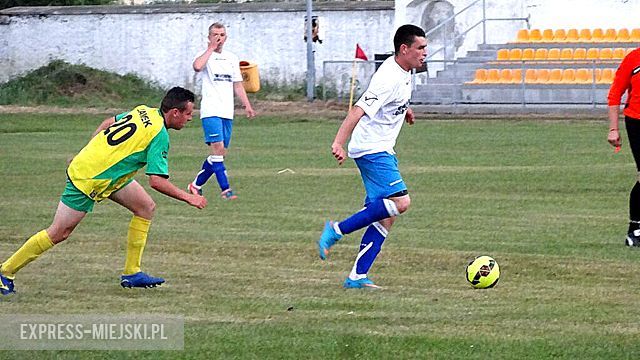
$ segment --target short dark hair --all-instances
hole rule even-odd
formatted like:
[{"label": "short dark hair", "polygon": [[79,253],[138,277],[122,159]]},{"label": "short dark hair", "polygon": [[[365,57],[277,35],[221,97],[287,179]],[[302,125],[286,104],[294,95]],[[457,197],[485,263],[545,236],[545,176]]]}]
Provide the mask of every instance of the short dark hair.
[{"label": "short dark hair", "polygon": [[417,26],[410,24],[406,24],[399,27],[396,32],[394,38],[394,45],[395,55],[398,55],[400,50],[400,46],[404,44],[404,45],[411,46],[415,40],[415,37],[425,37],[425,33],[423,29]]},{"label": "short dark hair", "polygon": [[161,103],[161,111],[165,113],[175,108],[181,111],[184,111],[186,107],[188,102],[195,102],[195,96],[193,92],[187,89],[180,87],[172,87],[166,94],[163,99]]}]

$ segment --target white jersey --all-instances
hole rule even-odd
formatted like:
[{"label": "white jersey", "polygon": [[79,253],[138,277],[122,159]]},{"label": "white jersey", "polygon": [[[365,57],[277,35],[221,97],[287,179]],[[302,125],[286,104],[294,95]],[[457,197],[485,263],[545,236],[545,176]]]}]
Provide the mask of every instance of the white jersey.
[{"label": "white jersey", "polygon": [[237,56],[230,52],[223,50],[221,53],[213,52],[202,71],[202,99],[200,109],[200,118],[215,116],[228,119],[233,119],[234,113],[234,97],[233,82],[242,81],[242,77]]},{"label": "white jersey", "polygon": [[381,152],[388,152],[395,155],[394,147],[403,123],[406,112],[408,108],[412,90],[411,73],[401,68],[397,63],[393,55],[385,60],[374,74],[367,89],[355,105],[363,109],[365,113],[354,128],[348,147],[348,155],[352,158],[357,158],[369,154]]}]

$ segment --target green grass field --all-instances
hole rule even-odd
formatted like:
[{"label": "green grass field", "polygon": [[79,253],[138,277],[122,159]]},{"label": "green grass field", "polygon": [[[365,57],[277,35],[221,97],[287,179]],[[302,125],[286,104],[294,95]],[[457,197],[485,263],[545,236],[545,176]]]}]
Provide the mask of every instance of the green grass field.
[{"label": "green grass field", "polygon": [[[422,121],[403,130],[397,146],[401,170],[412,195],[412,208],[398,220],[370,274],[383,291],[342,290],[341,284],[353,264],[361,233],[351,234],[335,247],[327,262],[318,260],[315,245],[325,219],[341,219],[360,208],[364,193],[353,161],[337,168],[329,149],[340,119],[286,115],[237,121],[227,167],[239,200],[228,204],[219,199],[214,186],[205,187],[210,206],[200,211],[149,190],[158,206],[143,260],[143,269],[168,280],[161,288],[125,290],[119,287],[129,213],[112,202],[100,203],[67,240],[18,273],[15,296],[0,299],[0,314],[170,314],[186,318],[184,352],[54,351],[1,353],[2,359],[47,358],[215,359],[220,358],[300,358],[541,359],[628,359],[640,356],[639,263],[640,252],[622,246],[627,220],[627,196],[636,174],[628,147],[616,156],[605,140],[607,125],[602,121],[510,121],[506,120]],[[104,116],[25,115],[1,114],[0,127],[0,259],[5,259],[34,233],[49,225],[65,181],[65,160],[81,148]],[[197,120],[181,131],[171,131],[170,171],[174,182],[183,188],[200,167],[206,151]],[[468,260],[484,254],[493,256],[501,265],[502,277],[496,289],[472,290],[463,277]],[[137,178],[148,189],[144,175]],[[278,174],[285,167],[295,171]]]}]

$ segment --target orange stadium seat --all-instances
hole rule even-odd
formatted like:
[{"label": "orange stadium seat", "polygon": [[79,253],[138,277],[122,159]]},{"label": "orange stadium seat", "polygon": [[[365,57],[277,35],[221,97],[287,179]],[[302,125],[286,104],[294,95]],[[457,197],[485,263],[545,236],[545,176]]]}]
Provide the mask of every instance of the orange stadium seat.
[{"label": "orange stadium seat", "polygon": [[549,69],[537,69],[536,72],[536,82],[539,83],[548,83],[550,79],[550,73]]},{"label": "orange stadium seat", "polygon": [[591,41],[594,42],[600,42],[604,41],[604,33],[603,29],[599,28],[596,28],[591,31]]},{"label": "orange stadium seat", "polygon": [[608,68],[604,68],[606,69],[602,69],[601,75],[599,79],[597,79],[597,83],[600,84],[610,84],[613,82],[614,76],[614,69]]},{"label": "orange stadium seat", "polygon": [[547,60],[548,56],[548,49],[546,48],[539,48],[535,50],[534,60]]},{"label": "orange stadium seat", "polygon": [[514,61],[520,61],[522,58],[522,49],[516,48],[509,50],[509,60]]},{"label": "orange stadium seat", "polygon": [[598,48],[589,48],[586,53],[586,59],[589,60],[598,60],[599,58],[600,49]]},{"label": "orange stadium seat", "polygon": [[487,70],[485,69],[478,69],[475,71],[475,75],[474,79],[469,83],[477,84],[482,83],[486,83],[487,81]]},{"label": "orange stadium seat", "polygon": [[562,69],[551,69],[549,73],[549,78],[548,83],[560,83],[562,79],[562,73],[563,73]]},{"label": "orange stadium seat", "polygon": [[606,28],[603,39],[604,42],[616,42],[617,32],[615,29],[611,28],[607,29]]},{"label": "orange stadium seat", "polygon": [[640,42],[640,28],[633,28],[630,34],[630,41],[633,42]]},{"label": "orange stadium seat", "polygon": [[512,73],[511,69],[501,69],[499,73],[499,83],[511,83],[512,81]]},{"label": "orange stadium seat", "polygon": [[579,38],[578,30],[573,28],[567,31],[567,34],[565,40],[567,42],[577,42]]},{"label": "orange stadium seat", "polygon": [[530,48],[524,48],[522,52],[522,60],[528,61],[533,60],[534,60],[534,49]]},{"label": "orange stadium seat", "polygon": [[504,48],[502,48],[497,51],[497,60],[500,61],[504,61],[509,60],[509,50]]},{"label": "orange stadium seat", "polygon": [[579,36],[578,41],[581,42],[591,42],[592,37],[591,30],[589,29],[581,29],[579,33]]},{"label": "orange stadium seat", "polygon": [[625,52],[625,56],[629,54],[630,53],[636,49],[634,48],[627,48]]},{"label": "orange stadium seat", "polygon": [[537,73],[536,69],[526,69],[525,74],[525,83],[536,83],[537,81]]},{"label": "orange stadium seat", "polygon": [[584,48],[575,48],[573,52],[573,59],[576,60],[585,60],[586,58],[586,49]]},{"label": "orange stadium seat", "polygon": [[593,81],[593,70],[591,69],[580,68],[576,70],[575,75],[575,83],[581,84],[585,84],[592,83]]},{"label": "orange stadium seat", "polygon": [[558,48],[550,48],[548,52],[547,60],[559,60],[560,58],[560,49]]},{"label": "orange stadium seat", "polygon": [[554,42],[554,33],[552,29],[544,29],[542,33],[542,42],[547,42],[545,43]]},{"label": "orange stadium seat", "polygon": [[622,60],[625,56],[625,51],[627,51],[623,48],[614,48],[612,52],[612,59],[617,60]]},{"label": "orange stadium seat", "polygon": [[553,36],[554,42],[564,42],[566,41],[566,37],[567,35],[565,30],[563,29],[556,29],[554,32],[554,38]]},{"label": "orange stadium seat", "polygon": [[613,55],[612,53],[612,49],[610,48],[603,48],[600,50],[600,54],[599,56],[600,60],[611,60]]},{"label": "orange stadium seat", "polygon": [[486,82],[489,83],[498,83],[500,78],[500,74],[498,69],[489,69],[487,72],[487,78]]},{"label": "orange stadium seat", "polygon": [[522,70],[520,69],[512,69],[511,72],[511,83],[515,83],[518,84],[522,82]]},{"label": "orange stadium seat", "polygon": [[564,69],[562,72],[562,76],[561,83],[574,83],[575,81],[575,69],[570,68],[568,69]]},{"label": "orange stadium seat", "polygon": [[561,50],[560,59],[561,60],[573,60],[573,49],[571,48],[564,48]]},{"label": "orange stadium seat", "polygon": [[540,29],[531,29],[529,33],[529,41],[532,42],[541,42],[542,40],[542,35]]},{"label": "orange stadium seat", "polygon": [[516,39],[516,42],[524,43],[529,42],[529,30],[527,29],[522,29],[518,31]]},{"label": "orange stadium seat", "polygon": [[628,29],[624,28],[620,29],[619,29],[617,33],[616,42],[629,42],[630,40],[630,33]]}]

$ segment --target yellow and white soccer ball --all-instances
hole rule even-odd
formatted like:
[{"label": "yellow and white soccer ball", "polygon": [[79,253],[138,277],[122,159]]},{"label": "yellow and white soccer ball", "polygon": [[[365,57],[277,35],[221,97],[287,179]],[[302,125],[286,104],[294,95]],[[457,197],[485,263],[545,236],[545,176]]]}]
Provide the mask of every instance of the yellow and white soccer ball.
[{"label": "yellow and white soccer ball", "polygon": [[480,256],[470,262],[466,269],[466,280],[475,288],[481,289],[494,287],[498,282],[500,275],[500,271],[498,263],[492,258],[488,256]]}]

